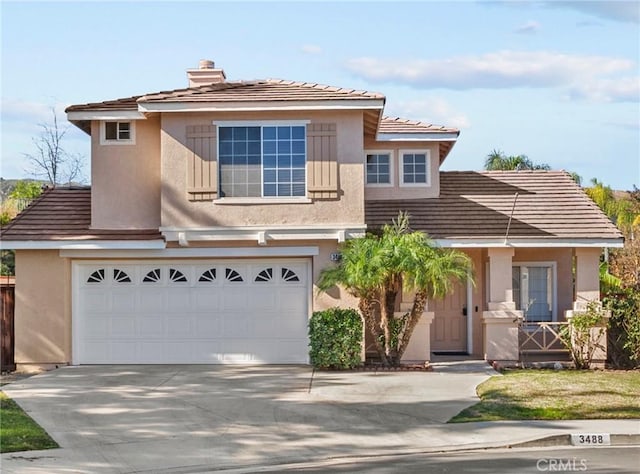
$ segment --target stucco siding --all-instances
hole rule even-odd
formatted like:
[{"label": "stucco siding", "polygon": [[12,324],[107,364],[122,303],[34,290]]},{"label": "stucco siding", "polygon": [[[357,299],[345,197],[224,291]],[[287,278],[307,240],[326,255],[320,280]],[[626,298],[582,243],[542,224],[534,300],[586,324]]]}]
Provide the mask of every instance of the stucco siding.
[{"label": "stucco siding", "polygon": [[160,124],[158,117],[145,120],[135,121],[135,144],[114,144],[102,145],[100,141],[100,122],[96,121],[92,122],[92,165],[91,169],[92,189],[92,229],[115,229],[122,228],[141,229],[158,227],[160,223]]},{"label": "stucco siding", "polygon": [[69,259],[59,258],[57,250],[18,250],[16,254],[15,338],[15,360],[17,364],[49,364],[68,363],[71,359],[71,268]]},{"label": "stucco siding", "polygon": [[[408,199],[437,198],[440,193],[439,164],[439,143],[399,142],[393,142],[370,142],[365,144],[364,151],[390,151],[392,155],[392,181],[391,186],[364,186],[364,195],[366,200],[395,200]],[[405,186],[401,184],[402,162],[402,153],[411,150],[421,151],[428,150],[430,155],[429,180],[429,186]],[[363,152],[362,160],[364,167],[366,158]],[[363,187],[365,182],[363,177]]]},{"label": "stucco siding", "polygon": [[[350,224],[364,224],[363,155],[362,141],[363,133],[362,112],[344,112],[339,113],[323,112],[309,112],[302,115],[298,112],[221,114],[217,113],[185,114],[163,114],[162,119],[161,148],[162,152],[162,213],[161,224],[165,227],[185,227],[275,225]],[[265,199],[265,204],[253,202],[246,204],[231,203],[228,198],[224,203],[220,201],[197,202],[189,201],[187,193],[187,174],[186,161],[188,154],[186,143],[186,126],[209,124],[216,121],[307,120],[318,123],[337,123],[337,138],[339,198],[291,204],[270,203]]]}]

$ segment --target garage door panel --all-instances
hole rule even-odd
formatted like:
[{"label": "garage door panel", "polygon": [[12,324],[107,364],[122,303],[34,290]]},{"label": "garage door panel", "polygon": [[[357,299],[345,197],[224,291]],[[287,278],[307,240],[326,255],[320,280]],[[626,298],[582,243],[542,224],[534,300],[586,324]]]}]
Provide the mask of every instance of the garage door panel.
[{"label": "garage door panel", "polygon": [[194,355],[194,362],[209,363],[220,363],[223,361],[222,356],[222,343],[214,341],[197,341],[193,343]]},{"label": "garage door panel", "polygon": [[248,307],[248,301],[251,295],[247,294],[247,285],[238,286],[237,284],[233,284],[224,287],[222,298],[223,298],[222,310],[227,311],[245,311]]},{"label": "garage door panel", "polygon": [[128,289],[124,290],[124,289],[119,288],[112,290],[110,301],[111,299],[111,311],[116,312],[131,312],[135,311],[136,306],[136,302],[135,293]]},{"label": "garage door panel", "polygon": [[191,293],[182,289],[170,288],[172,289],[167,289],[167,305],[166,309],[170,312],[179,311],[188,311],[191,306]]},{"label": "garage door panel", "polygon": [[144,338],[158,338],[164,336],[166,333],[164,318],[153,315],[142,315],[137,320],[137,336]]},{"label": "garage door panel", "polygon": [[152,310],[159,312],[163,311],[166,307],[165,300],[165,295],[162,288],[155,288],[143,287],[138,290],[138,309],[148,311]]},{"label": "garage door panel", "polygon": [[170,317],[167,320],[167,332],[169,337],[173,338],[177,338],[192,337],[194,334],[193,328],[193,324],[191,318],[187,317],[180,317],[176,318]]},{"label": "garage door panel", "polygon": [[78,333],[74,338],[74,359],[81,363],[209,363],[236,364],[259,363],[306,363],[308,356],[307,320],[310,289],[307,285],[308,264],[299,260],[256,259],[243,261],[214,260],[197,262],[179,261],[137,262],[133,261],[77,262],[80,276],[73,290],[79,293],[74,308],[74,324]]},{"label": "garage door panel", "polygon": [[83,289],[84,308],[85,308],[93,313],[107,313],[111,312],[111,298],[109,293],[105,293],[104,289],[88,288]]},{"label": "garage door panel", "polygon": [[195,332],[194,337],[201,338],[208,338],[215,339],[221,337],[222,329],[222,318],[208,315],[195,315]]},{"label": "garage door panel", "polygon": [[221,290],[217,287],[211,287],[203,288],[199,287],[191,289],[192,295],[193,310],[198,311],[210,311],[219,310],[221,302],[220,294]]},{"label": "garage door panel", "polygon": [[269,286],[252,286],[250,290],[250,296],[247,300],[247,309],[253,311],[264,311],[275,310],[279,304],[277,296],[277,289],[271,285]]},{"label": "garage door panel", "polygon": [[110,334],[110,319],[103,317],[94,317],[90,318],[87,318],[84,323],[84,327],[85,335],[89,338],[95,338],[102,337],[106,334]]},{"label": "garage door panel", "polygon": [[287,311],[293,313],[298,313],[305,312],[307,307],[306,299],[302,299],[298,296],[301,292],[301,288],[292,288],[288,287],[279,289],[278,294],[278,299],[280,302],[280,306],[281,310]]},{"label": "garage door panel", "polygon": [[250,329],[248,322],[248,318],[246,316],[236,315],[228,315],[223,318],[222,333],[219,335],[223,337],[236,338],[241,338],[246,337],[248,332]]},{"label": "garage door panel", "polygon": [[272,325],[278,327],[280,331],[281,337],[291,338],[295,338],[299,333],[307,331],[307,325],[306,321],[300,321],[293,317],[293,315],[289,316],[280,314],[281,315],[273,320]]},{"label": "garage door panel", "polygon": [[111,330],[110,334],[112,337],[133,338],[137,336],[135,316],[131,315],[126,317],[115,317],[111,319]]},{"label": "garage door panel", "polygon": [[248,363],[254,361],[254,356],[255,348],[254,341],[242,338],[230,339],[223,341],[222,347],[223,351],[221,355],[222,362],[227,363]]},{"label": "garage door panel", "polygon": [[138,342],[136,347],[137,351],[136,357],[140,363],[167,363],[168,361],[165,357],[166,342],[162,341],[144,341],[142,342]]},{"label": "garage door panel", "polygon": [[130,363],[126,361],[132,360],[138,363],[138,356],[137,351],[138,343],[135,341],[115,341],[110,344],[111,357],[115,363]]}]

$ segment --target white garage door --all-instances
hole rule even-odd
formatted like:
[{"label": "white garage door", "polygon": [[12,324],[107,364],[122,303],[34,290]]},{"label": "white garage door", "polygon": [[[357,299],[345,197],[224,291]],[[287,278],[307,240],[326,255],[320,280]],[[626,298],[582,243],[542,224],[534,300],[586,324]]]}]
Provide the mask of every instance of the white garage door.
[{"label": "white garage door", "polygon": [[238,260],[145,262],[118,261],[79,263],[75,265],[74,310],[74,362],[79,364],[156,363],[308,363],[307,325],[309,310],[309,266],[305,260]]}]

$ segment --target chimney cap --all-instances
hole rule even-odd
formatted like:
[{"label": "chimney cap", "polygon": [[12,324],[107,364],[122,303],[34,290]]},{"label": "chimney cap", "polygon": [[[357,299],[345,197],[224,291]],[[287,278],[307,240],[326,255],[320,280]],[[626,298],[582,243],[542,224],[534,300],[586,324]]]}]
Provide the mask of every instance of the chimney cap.
[{"label": "chimney cap", "polygon": [[199,65],[198,68],[201,69],[214,69],[215,67],[214,61],[206,59],[203,59],[199,61]]}]

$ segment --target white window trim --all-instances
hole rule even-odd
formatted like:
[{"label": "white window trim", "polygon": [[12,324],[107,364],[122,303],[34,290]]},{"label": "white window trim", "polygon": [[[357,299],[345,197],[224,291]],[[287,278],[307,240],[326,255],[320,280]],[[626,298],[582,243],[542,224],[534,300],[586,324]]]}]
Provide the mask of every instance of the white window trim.
[{"label": "white window trim", "polygon": [[[100,122],[100,145],[135,145],[136,141],[136,120],[105,120]],[[119,139],[111,140],[106,139],[106,122],[114,123],[112,122],[121,123],[129,123],[130,129],[130,139],[124,140]]]},{"label": "white window trim", "polygon": [[[400,179],[400,187],[431,187],[431,151],[428,149],[399,149],[398,163]],[[426,183],[404,183],[404,154],[425,154],[426,160]]]},{"label": "white window trim", "polygon": [[[394,163],[395,163],[393,150],[364,150],[364,159],[365,171],[364,175],[366,187],[393,187],[395,182]],[[367,155],[370,154],[382,155],[386,154],[389,155],[389,183],[367,183]]]},{"label": "white window trim", "polygon": [[553,261],[512,261],[512,267],[518,266],[519,267],[546,267],[551,268],[552,272],[552,283],[551,281],[552,289],[551,322],[558,322],[558,302],[557,269],[557,262]]},{"label": "white window trim", "polygon": [[[268,196],[240,197],[226,196],[214,200],[214,204],[236,204],[240,205],[253,204],[289,204],[308,203],[312,202],[308,197],[308,173],[307,169],[308,159],[307,139],[305,133],[305,186],[304,195],[300,196]],[[312,120],[249,120],[245,121],[211,121],[217,127],[254,127],[275,126],[306,126]],[[264,168],[261,163],[261,192],[264,193]],[[216,148],[219,161],[219,133],[216,133]],[[222,181],[220,177],[218,184],[218,192],[220,192]],[[262,145],[261,147],[261,159],[262,157]]]}]

